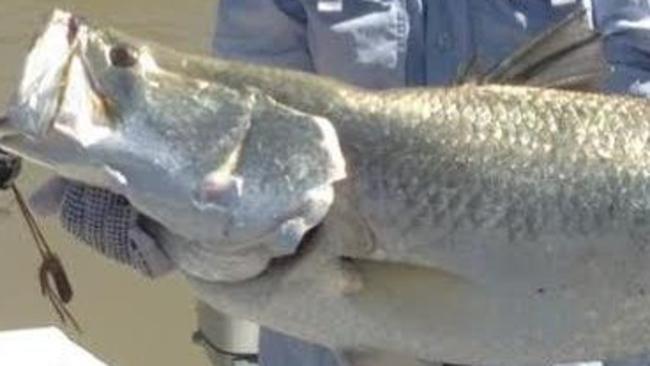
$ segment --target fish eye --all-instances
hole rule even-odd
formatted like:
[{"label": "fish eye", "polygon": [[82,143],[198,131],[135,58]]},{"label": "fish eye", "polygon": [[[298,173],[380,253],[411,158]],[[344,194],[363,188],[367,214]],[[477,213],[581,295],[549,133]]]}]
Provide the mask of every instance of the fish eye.
[{"label": "fish eye", "polygon": [[123,68],[128,68],[134,66],[137,62],[137,56],[135,51],[126,46],[116,46],[111,49],[109,53],[110,62],[113,66]]}]

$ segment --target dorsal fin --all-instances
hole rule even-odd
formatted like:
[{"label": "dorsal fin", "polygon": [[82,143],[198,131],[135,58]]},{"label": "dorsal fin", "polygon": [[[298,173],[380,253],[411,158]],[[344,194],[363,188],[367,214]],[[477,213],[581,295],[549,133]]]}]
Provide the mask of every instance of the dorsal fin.
[{"label": "dorsal fin", "polygon": [[575,11],[562,21],[546,30],[502,61],[492,70],[478,79],[478,83],[521,84],[543,87],[588,90],[595,89],[610,72],[610,68],[605,59],[603,51],[601,34],[593,29],[589,20],[589,14],[586,9],[582,8]]}]

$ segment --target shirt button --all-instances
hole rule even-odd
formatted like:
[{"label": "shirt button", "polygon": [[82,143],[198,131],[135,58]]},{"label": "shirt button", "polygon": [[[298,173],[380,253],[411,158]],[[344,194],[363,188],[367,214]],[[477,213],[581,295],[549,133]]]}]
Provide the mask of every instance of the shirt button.
[{"label": "shirt button", "polygon": [[449,33],[444,32],[440,34],[439,34],[436,40],[436,47],[442,51],[446,51],[450,49],[452,45],[451,35],[450,37]]}]

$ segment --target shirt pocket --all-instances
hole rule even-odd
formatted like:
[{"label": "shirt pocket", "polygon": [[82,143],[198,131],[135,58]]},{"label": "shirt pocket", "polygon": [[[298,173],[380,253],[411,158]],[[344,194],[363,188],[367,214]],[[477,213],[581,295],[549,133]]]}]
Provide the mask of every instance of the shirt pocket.
[{"label": "shirt pocket", "polygon": [[493,0],[489,1],[472,1],[471,18],[476,55],[480,68],[484,71],[489,70],[548,27],[558,22],[575,10],[580,1],[534,0]]},{"label": "shirt pocket", "polygon": [[303,0],[307,15],[308,43],[314,67],[317,73],[331,76],[358,85],[371,88],[384,88],[404,85],[404,64],[407,36],[407,19],[403,0],[367,0],[343,1],[342,11],[324,11],[322,5],[319,10],[319,0]]}]

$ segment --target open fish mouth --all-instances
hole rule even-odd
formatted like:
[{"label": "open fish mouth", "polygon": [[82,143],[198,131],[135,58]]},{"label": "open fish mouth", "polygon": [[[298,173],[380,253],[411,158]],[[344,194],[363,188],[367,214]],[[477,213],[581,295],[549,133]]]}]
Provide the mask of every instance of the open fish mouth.
[{"label": "open fish mouth", "polygon": [[36,38],[26,58],[25,64],[19,84],[8,107],[6,116],[0,119],[0,144],[4,149],[27,158],[39,164],[52,167],[60,163],[81,164],[84,155],[79,153],[84,147],[106,138],[112,132],[107,122],[105,101],[98,89],[98,85],[93,76],[94,69],[85,54],[92,40],[97,38],[92,28],[79,18],[67,12],[55,10],[51,15],[44,29]]},{"label": "open fish mouth", "polygon": [[19,85],[9,109],[7,119],[10,124],[21,132],[34,136],[42,136],[50,129],[60,111],[61,106],[66,88],[68,75],[75,50],[78,45],[78,38],[80,26],[76,18],[70,14],[56,10],[52,15],[44,30],[36,39],[27,57]]},{"label": "open fish mouth", "polygon": [[79,130],[95,125],[93,121],[103,118],[98,108],[98,92],[84,55],[90,35],[88,27],[78,18],[67,12],[54,10],[44,30],[36,39],[27,57],[20,82],[8,110],[6,120],[2,124],[2,136],[10,135],[18,133],[38,139],[43,137],[55,127],[61,132],[70,136],[86,136],[92,141],[97,141],[99,131],[86,131],[81,135]]}]

